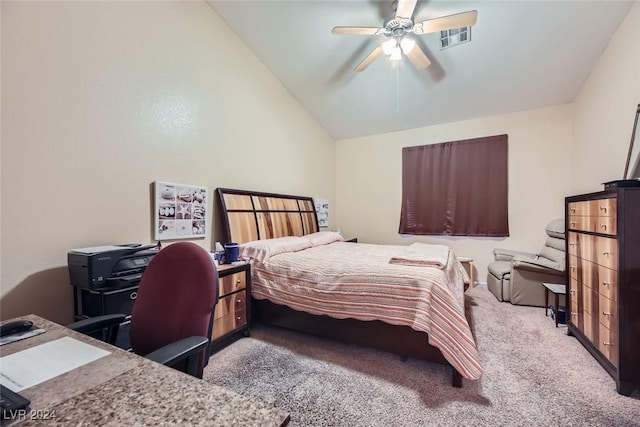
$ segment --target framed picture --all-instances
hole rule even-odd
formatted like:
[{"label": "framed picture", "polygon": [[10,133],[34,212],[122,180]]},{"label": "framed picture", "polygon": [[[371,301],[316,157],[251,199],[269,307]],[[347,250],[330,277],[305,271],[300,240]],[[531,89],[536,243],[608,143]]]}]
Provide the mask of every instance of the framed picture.
[{"label": "framed picture", "polygon": [[207,219],[208,193],[207,187],[156,181],[154,185],[154,212],[155,240],[182,239],[205,238],[208,232]]},{"label": "framed picture", "polygon": [[326,200],[314,198],[314,203],[317,216],[318,222],[319,227],[329,227],[329,210],[328,201]]}]

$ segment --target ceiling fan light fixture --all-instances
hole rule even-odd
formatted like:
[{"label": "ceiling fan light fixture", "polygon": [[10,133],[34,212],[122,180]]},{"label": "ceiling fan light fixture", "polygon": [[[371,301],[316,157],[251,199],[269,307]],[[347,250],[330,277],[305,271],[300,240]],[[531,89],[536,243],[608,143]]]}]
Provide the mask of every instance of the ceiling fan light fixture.
[{"label": "ceiling fan light fixture", "polygon": [[395,39],[391,38],[383,43],[381,46],[384,54],[387,55],[391,55],[393,51],[397,44]]},{"label": "ceiling fan light fixture", "polygon": [[394,47],[392,52],[389,57],[390,60],[393,61],[398,61],[402,59],[402,52],[400,46],[395,45],[397,46],[395,47]]},{"label": "ceiling fan light fixture", "polygon": [[404,54],[407,55],[412,51],[415,46],[416,42],[412,39],[408,38],[403,38],[400,43],[400,45]]}]

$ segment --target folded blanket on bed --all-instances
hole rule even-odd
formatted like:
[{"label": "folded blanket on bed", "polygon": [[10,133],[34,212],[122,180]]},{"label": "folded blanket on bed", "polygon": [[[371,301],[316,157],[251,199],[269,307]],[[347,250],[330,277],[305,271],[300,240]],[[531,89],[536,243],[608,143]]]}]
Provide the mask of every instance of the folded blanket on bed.
[{"label": "folded blanket on bed", "polygon": [[419,243],[414,243],[406,248],[406,252],[390,258],[389,263],[416,266],[425,266],[434,267],[442,269],[446,266],[449,258],[450,248],[444,245],[439,245]]}]

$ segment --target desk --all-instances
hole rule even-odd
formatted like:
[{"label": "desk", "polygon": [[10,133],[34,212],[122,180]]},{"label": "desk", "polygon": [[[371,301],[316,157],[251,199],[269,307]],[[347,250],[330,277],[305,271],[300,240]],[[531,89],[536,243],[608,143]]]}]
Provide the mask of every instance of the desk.
[{"label": "desk", "polygon": [[[27,409],[27,418],[32,415],[35,419],[13,420],[2,424],[23,426],[40,425],[187,425],[226,426],[285,426],[289,420],[289,413],[204,381],[78,333],[34,315],[20,317],[32,321],[36,327],[46,329],[46,333],[0,347],[2,357],[23,350],[66,336],[74,338],[111,352],[106,356],[59,376],[19,392],[31,401],[31,413]],[[46,414],[50,419],[43,419]]]},{"label": "desk", "polygon": [[548,314],[548,300],[549,292],[553,293],[555,298],[554,300],[555,318],[555,326],[558,327],[559,307],[559,295],[566,295],[566,286],[562,284],[558,284],[542,283],[545,290],[545,316],[549,315]]}]

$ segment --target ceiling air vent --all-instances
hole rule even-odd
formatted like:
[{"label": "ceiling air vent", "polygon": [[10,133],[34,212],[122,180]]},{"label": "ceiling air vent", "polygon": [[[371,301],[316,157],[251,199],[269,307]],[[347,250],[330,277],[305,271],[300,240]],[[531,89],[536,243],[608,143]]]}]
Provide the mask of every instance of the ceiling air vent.
[{"label": "ceiling air vent", "polygon": [[460,28],[452,29],[441,31],[441,50],[465,43],[470,41],[471,29],[470,27],[464,27]]}]

